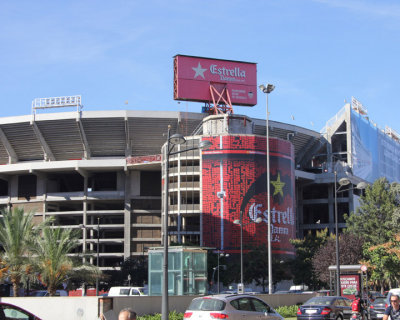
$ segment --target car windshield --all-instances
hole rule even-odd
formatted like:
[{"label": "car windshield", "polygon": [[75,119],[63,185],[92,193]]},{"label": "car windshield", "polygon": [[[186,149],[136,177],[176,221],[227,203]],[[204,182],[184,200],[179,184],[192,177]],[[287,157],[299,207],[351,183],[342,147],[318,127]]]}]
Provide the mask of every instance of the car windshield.
[{"label": "car windshield", "polygon": [[305,305],[330,305],[332,304],[334,300],[333,298],[325,297],[314,297],[308,300],[308,301],[303,304]]},{"label": "car windshield", "polygon": [[191,303],[188,309],[188,310],[195,311],[220,311],[224,310],[225,306],[225,302],[217,299],[207,298],[202,298],[198,299],[194,299]]},{"label": "car windshield", "polygon": [[385,298],[381,297],[378,297],[380,298],[376,298],[374,301],[374,304],[385,304]]}]

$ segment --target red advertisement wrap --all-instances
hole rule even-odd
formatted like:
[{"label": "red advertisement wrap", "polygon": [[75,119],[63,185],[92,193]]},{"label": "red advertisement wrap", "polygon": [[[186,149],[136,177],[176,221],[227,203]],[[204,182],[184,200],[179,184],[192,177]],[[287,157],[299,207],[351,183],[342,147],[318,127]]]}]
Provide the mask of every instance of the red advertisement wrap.
[{"label": "red advertisement wrap", "polygon": [[224,60],[219,60],[207,58],[178,55],[174,57],[174,100],[183,100],[207,102],[211,101],[210,85],[213,85],[220,93],[225,86],[228,91],[233,105],[254,106],[257,102],[257,71],[255,63]]},{"label": "red advertisement wrap", "polygon": [[[267,192],[266,155],[266,137],[254,136],[231,136],[205,137],[203,138],[212,142],[212,147],[202,153],[202,203],[203,245],[227,251],[235,252],[240,250],[240,226],[234,223],[235,219],[240,219],[240,212],[243,211],[243,246],[267,244],[268,226]],[[295,238],[296,228],[294,189],[294,149],[292,144],[288,141],[270,137],[270,192],[272,239],[271,245],[274,254],[287,255],[294,255],[294,249],[288,240]],[[253,223],[259,217],[263,218],[260,224]]]}]

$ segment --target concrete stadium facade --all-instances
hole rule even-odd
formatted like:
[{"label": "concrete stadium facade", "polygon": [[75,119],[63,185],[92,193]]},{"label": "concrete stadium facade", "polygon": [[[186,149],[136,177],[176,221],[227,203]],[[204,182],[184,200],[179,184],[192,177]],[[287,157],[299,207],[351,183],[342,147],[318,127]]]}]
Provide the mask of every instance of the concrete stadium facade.
[{"label": "concrete stadium facade", "polygon": [[[203,121],[208,115],[203,113],[140,111],[127,110],[123,111],[87,111],[48,113],[0,118],[0,208],[22,207],[26,210],[33,210],[37,221],[53,216],[56,224],[71,228],[83,228],[81,244],[76,253],[95,252],[97,248],[97,224],[99,228],[100,267],[104,270],[118,270],[122,261],[131,256],[146,256],[147,248],[160,245],[162,237],[162,199],[165,194],[162,187],[164,177],[162,149],[166,141],[166,132],[170,124],[172,133],[179,132],[187,138],[189,146],[197,144],[205,135],[206,128]],[[293,146],[294,156],[295,205],[297,214],[295,225],[297,237],[311,230],[326,228],[334,232],[334,172],[348,176],[354,185],[363,180],[351,174],[351,162],[344,156],[349,150],[344,150],[343,143],[348,138],[342,134],[343,124],[351,123],[345,114],[322,133],[285,123],[269,121],[269,137],[287,141]],[[171,157],[169,197],[169,237],[172,242],[204,245],[203,232],[207,226],[202,224],[202,154],[199,150]],[[219,121],[226,124],[224,131],[213,131],[211,135],[241,135],[265,137],[266,129],[265,120],[236,115],[224,115]],[[342,193],[338,200],[339,216],[355,210],[357,192]],[[335,154],[338,144],[342,146],[340,160]],[[345,227],[344,221],[339,219],[341,229]],[[239,119],[239,126],[232,117]]]}]

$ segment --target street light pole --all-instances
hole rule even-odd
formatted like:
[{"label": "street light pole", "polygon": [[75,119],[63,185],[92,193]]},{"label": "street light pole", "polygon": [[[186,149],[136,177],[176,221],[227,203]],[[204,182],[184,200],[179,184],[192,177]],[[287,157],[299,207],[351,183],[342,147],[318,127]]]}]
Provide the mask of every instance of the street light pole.
[{"label": "street light pole", "polygon": [[260,217],[257,218],[253,221],[251,221],[245,224],[243,224],[243,213],[244,212],[240,211],[240,219],[234,220],[234,222],[232,223],[240,225],[240,246],[241,274],[241,281],[240,286],[241,290],[244,290],[243,268],[243,227],[248,225],[252,223],[257,223],[257,224],[262,222],[262,218]]},{"label": "street light pole", "polygon": [[164,184],[165,189],[164,208],[163,233],[163,276],[162,299],[162,320],[168,320],[168,316],[169,312],[168,307],[168,201],[169,179],[169,160],[170,138],[170,132],[171,126],[168,126],[167,139],[167,144],[165,150],[165,156],[166,162]]},{"label": "street light pole", "polygon": [[[100,232],[100,228],[99,224],[100,218],[99,216],[97,219],[97,262],[97,268],[99,268],[99,250]],[[96,296],[99,296],[99,278],[97,275],[96,280]]]},{"label": "street light pole", "polygon": [[334,197],[335,203],[335,224],[336,244],[336,294],[337,296],[341,296],[340,275],[340,264],[339,245],[339,241],[338,224],[338,220],[337,199],[337,190],[338,192],[337,185],[337,172],[335,169],[334,174],[334,179],[335,199]]},{"label": "street light pole", "polygon": [[[336,295],[341,296],[340,272],[340,251],[339,242],[338,219],[337,196],[338,192],[350,191],[351,190],[358,189],[362,190],[366,188],[367,184],[365,182],[361,182],[357,184],[356,188],[352,188],[344,190],[340,190],[342,186],[346,186],[351,183],[350,179],[346,177],[340,179],[338,183],[337,178],[337,172],[335,169],[334,174],[334,207],[335,223],[336,245]],[[339,187],[336,186],[339,182]]]},{"label": "street light pole", "polygon": [[[230,254],[220,253],[220,250],[218,250],[217,265],[217,292],[219,295],[220,291],[220,256],[228,257],[229,255]],[[226,269],[226,266],[225,267]]]},{"label": "street light pole", "polygon": [[240,247],[241,263],[241,285],[243,289],[244,287],[243,270],[243,213],[244,212],[240,211]]},{"label": "street light pole", "polygon": [[171,128],[171,125],[169,125],[167,135],[167,141],[165,149],[165,163],[164,194],[164,217],[162,226],[163,232],[163,268],[162,272],[163,276],[162,295],[161,318],[163,320],[168,320],[169,313],[168,300],[168,208],[169,200],[168,202],[169,180],[169,156],[185,152],[192,150],[201,149],[205,149],[211,146],[211,142],[207,140],[200,141],[198,146],[189,148],[182,150],[172,152],[171,145],[184,144],[186,141],[182,134],[175,134],[171,136],[170,132]]},{"label": "street light pole", "polygon": [[268,221],[268,293],[271,294],[273,293],[273,288],[272,267],[272,251],[271,244],[272,240],[271,219],[271,215],[270,192],[270,163],[269,140],[269,116],[268,99],[268,95],[275,89],[275,85],[270,84],[265,85],[260,85],[259,87],[262,92],[266,94],[266,155],[267,169],[266,167],[267,175],[267,199]]}]

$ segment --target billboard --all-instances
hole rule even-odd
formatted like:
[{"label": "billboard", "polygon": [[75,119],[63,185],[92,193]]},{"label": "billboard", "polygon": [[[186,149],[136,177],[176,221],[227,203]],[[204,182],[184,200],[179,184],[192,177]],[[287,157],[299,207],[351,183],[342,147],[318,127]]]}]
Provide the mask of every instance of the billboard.
[{"label": "billboard", "polygon": [[358,274],[355,274],[351,275],[340,275],[341,296],[344,296],[350,299],[354,299],[356,294],[361,292],[360,291],[360,275]]},{"label": "billboard", "polygon": [[174,100],[183,100],[205,102],[210,102],[212,99],[210,88],[211,84],[221,94],[224,88],[228,91],[232,105],[253,106],[257,103],[257,72],[255,63],[226,60],[220,60],[208,58],[182,55],[176,55],[174,58]]},{"label": "billboard", "polygon": [[[234,224],[234,220],[239,219],[241,211],[243,215],[243,244],[256,246],[268,243],[268,227],[266,157],[266,138],[258,136],[229,135],[214,137],[203,137],[214,144],[211,148],[202,152],[202,205],[203,245],[220,249],[226,252],[238,252],[240,248],[240,225]],[[272,239],[271,246],[274,254],[293,255],[294,250],[289,240],[295,237],[295,230],[294,167],[294,149],[292,144],[288,141],[270,137],[270,191]],[[260,224],[253,223],[259,217],[263,218]]]},{"label": "billboard", "polygon": [[386,177],[389,182],[400,181],[400,144],[391,138],[371,123],[362,115],[351,109],[351,141],[352,145],[351,150],[353,174],[371,183],[381,177]]}]

